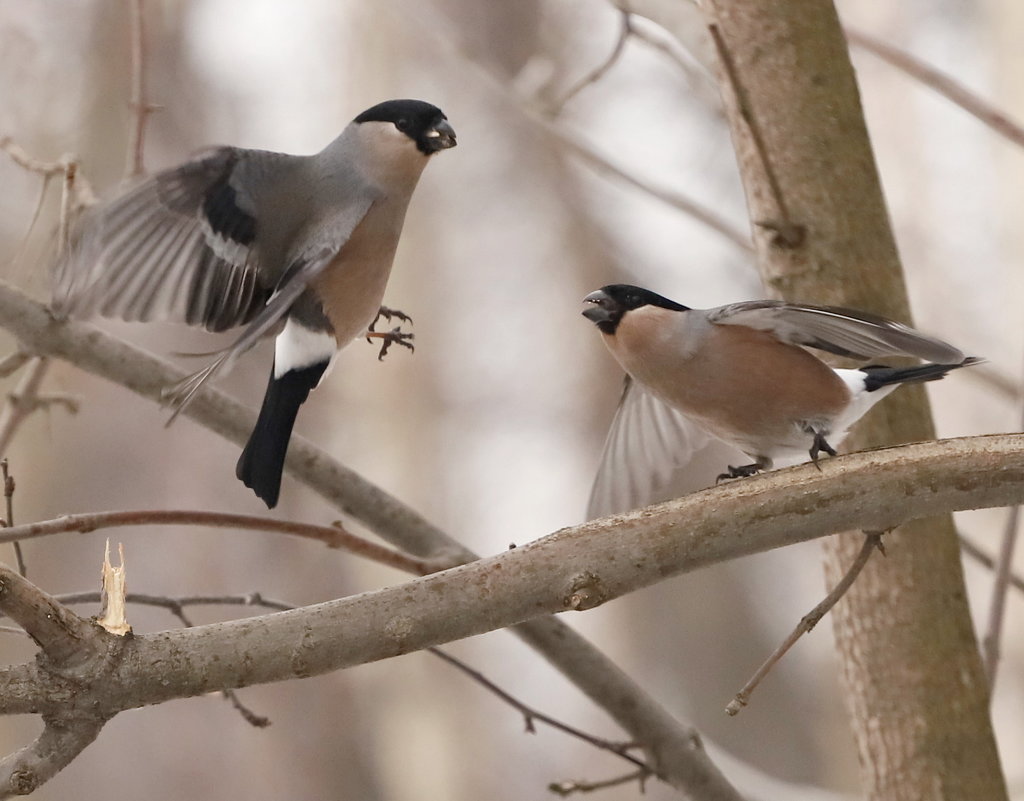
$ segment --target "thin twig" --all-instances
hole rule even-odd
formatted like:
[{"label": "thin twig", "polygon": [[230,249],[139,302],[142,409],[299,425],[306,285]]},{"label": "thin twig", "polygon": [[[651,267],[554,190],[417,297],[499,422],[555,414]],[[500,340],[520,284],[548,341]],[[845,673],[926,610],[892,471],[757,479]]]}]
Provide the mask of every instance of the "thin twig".
[{"label": "thin twig", "polygon": [[[9,473],[9,467],[7,458],[3,458],[0,462],[0,474],[3,480],[3,490],[6,503],[6,514],[5,527],[10,527],[14,525],[13,499],[15,488],[15,480]],[[18,572],[22,577],[27,577],[27,567],[23,555],[20,542],[14,540],[12,544],[16,558]]]},{"label": "thin twig", "polygon": [[130,107],[129,136],[125,174],[126,179],[144,174],[144,148],[145,128],[149,115],[160,107],[148,102],[146,95],[145,78],[146,54],[144,0],[131,0],[131,34],[132,74]]},{"label": "thin twig", "polygon": [[[994,579],[991,593],[988,622],[986,632],[982,639],[982,655],[989,686],[990,703],[993,697],[998,664],[1001,654],[1001,639],[1006,602],[1012,574],[1012,565],[1015,548],[1019,533],[1020,506],[1013,506],[1009,512],[1004,529],[999,552],[994,571]],[[1022,407],[1020,425],[1024,430],[1024,407]]]},{"label": "thin twig", "polygon": [[[961,534],[959,538],[961,549],[964,553],[988,569],[994,569],[996,561],[995,559]],[[1009,579],[1010,585],[1024,594],[1024,578],[1015,573],[1011,573]]]},{"label": "thin twig", "polygon": [[646,780],[651,774],[643,770],[639,770],[619,777],[597,782],[573,781],[566,781],[548,784],[548,789],[553,793],[562,797],[567,797],[576,793],[587,793],[631,783],[638,782],[641,794],[645,790],[644,785]]},{"label": "thin twig", "polygon": [[19,347],[19,348],[7,356],[0,360],[0,378],[7,378],[23,366],[32,358],[32,354],[26,350]]},{"label": "thin twig", "polygon": [[582,78],[567,91],[559,100],[552,104],[550,110],[551,116],[557,116],[572,99],[586,88],[600,81],[609,70],[618,62],[633,31],[631,11],[620,7],[620,29],[618,37],[612,51],[607,59]]},{"label": "thin twig", "polygon": [[645,762],[627,752],[636,745],[619,743],[596,737],[555,719],[526,705],[492,682],[481,673],[439,648],[431,647],[429,651],[450,665],[456,668],[520,712],[524,717],[527,732],[535,733],[534,722],[539,721],[601,749],[609,751],[639,767],[642,774],[646,776],[652,775],[653,771]]},{"label": "thin twig", "polygon": [[49,359],[42,357],[33,357],[20,382],[13,392],[8,396],[7,401],[0,413],[0,455],[6,454],[16,433],[22,424],[39,406],[37,402],[41,385],[50,364]]},{"label": "thin twig", "polygon": [[882,550],[882,532],[865,532],[865,539],[862,548],[846,573],[833,589],[814,609],[802,618],[794,630],[767,659],[728,705],[725,710],[728,715],[734,716],[747,705],[751,694],[771,669],[791,648],[803,634],[810,632],[821,619],[840,599],[854,582],[875,549]]},{"label": "thin twig", "polygon": [[804,226],[796,223],[792,220],[778,177],[768,153],[768,149],[748,95],[741,81],[734,61],[717,24],[710,24],[709,29],[728,81],[732,88],[738,109],[746,124],[756,149],[778,210],[779,220],[754,221],[756,225],[774,231],[773,243],[779,247],[796,248],[804,241],[806,232]]},{"label": "thin twig", "polygon": [[531,121],[556,140],[557,143],[585,161],[598,172],[616,179],[690,216],[723,236],[744,251],[752,251],[748,234],[690,198],[669,188],[657,186],[635,177],[593,149],[582,144],[580,135],[552,122],[545,110],[536,103],[522,97],[511,88],[506,76],[498,74],[495,69],[482,62],[472,50],[454,34],[439,31],[435,21],[410,6],[402,5],[403,18],[413,17],[420,30],[432,35],[435,43],[457,58],[471,65],[488,81],[490,89],[505,97]]},{"label": "thin twig", "polygon": [[332,548],[342,549],[354,554],[410,573],[423,575],[443,567],[431,561],[412,557],[362,538],[349,532],[338,523],[326,526],[247,515],[191,510],[129,510],[69,515],[51,520],[27,524],[0,531],[0,543],[75,531],[85,533],[100,529],[133,526],[167,526],[190,525],[263,531],[286,534],[320,541]]},{"label": "thin twig", "polygon": [[845,30],[847,38],[853,44],[873,54],[937,92],[976,118],[995,132],[1017,145],[1024,147],[1024,126],[1012,120],[992,104],[968,89],[960,83],[909,53],[892,46],[862,31],[846,26]]}]

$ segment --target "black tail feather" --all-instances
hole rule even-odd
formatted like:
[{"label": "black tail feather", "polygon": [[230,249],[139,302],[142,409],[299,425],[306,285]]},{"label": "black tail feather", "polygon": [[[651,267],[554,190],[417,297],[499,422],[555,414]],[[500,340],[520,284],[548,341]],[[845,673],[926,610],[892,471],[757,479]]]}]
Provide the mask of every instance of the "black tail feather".
[{"label": "black tail feather", "polygon": [[236,466],[236,476],[271,508],[276,506],[279,496],[283,466],[292,430],[299,408],[319,382],[328,364],[325,362],[301,369],[289,371],[277,379],[272,370],[257,422]]},{"label": "black tail feather", "polygon": [[892,384],[923,382],[944,378],[949,372],[955,369],[980,363],[982,359],[975,357],[967,357],[962,363],[948,364],[930,363],[908,367],[891,367],[876,365],[867,366],[860,369],[866,373],[865,388],[870,392]]}]

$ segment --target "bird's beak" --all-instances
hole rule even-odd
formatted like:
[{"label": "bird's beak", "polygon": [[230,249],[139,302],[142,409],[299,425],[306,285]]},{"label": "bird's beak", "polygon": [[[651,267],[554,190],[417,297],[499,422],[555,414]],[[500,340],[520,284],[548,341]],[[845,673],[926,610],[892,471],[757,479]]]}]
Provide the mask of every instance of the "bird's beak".
[{"label": "bird's beak", "polygon": [[436,152],[440,150],[455,147],[457,143],[456,137],[456,133],[447,120],[441,120],[426,133],[426,137],[432,152]]},{"label": "bird's beak", "polygon": [[583,303],[588,305],[582,312],[583,316],[597,324],[610,321],[612,314],[610,307],[612,303],[612,299],[602,290],[598,290],[589,294],[583,299]]}]

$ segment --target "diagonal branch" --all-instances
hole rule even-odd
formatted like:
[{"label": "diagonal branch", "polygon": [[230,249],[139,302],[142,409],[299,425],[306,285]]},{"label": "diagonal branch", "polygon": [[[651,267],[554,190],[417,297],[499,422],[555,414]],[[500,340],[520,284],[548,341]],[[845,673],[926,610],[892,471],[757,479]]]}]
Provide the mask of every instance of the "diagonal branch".
[{"label": "diagonal branch", "polygon": [[[697,744],[697,733],[674,718],[590,642],[556,619],[536,619],[515,628],[514,633],[535,649],[594,702],[608,712],[645,749],[657,775],[679,790],[700,787],[707,801],[736,801],[739,797]],[[160,403],[163,389],[181,379],[183,373],[165,362],[115,339],[87,324],[55,321],[45,307],[0,281],[0,323],[36,352],[65,359],[80,367]],[[285,470],[395,546],[419,557],[451,564],[473,560],[477,556],[396,499],[337,462],[305,440],[293,434]],[[234,443],[244,443],[256,418],[254,411],[214,389],[203,390],[185,414]]]},{"label": "diagonal branch", "polygon": [[[731,559],[831,534],[852,526],[867,530],[889,529],[913,519],[965,509],[1008,505],[1024,500],[1024,433],[928,442],[837,457],[820,466],[803,465],[699,492],[671,502],[561,530],[514,550],[399,585],[292,611],[130,638],[123,646],[125,656],[112,667],[108,682],[96,687],[93,708],[102,713],[230,688],[307,676],[406,653],[570,609],[588,609],[671,576]],[[26,679],[30,665],[0,670],[0,712],[58,712],[67,701]]]},{"label": "diagonal branch", "polygon": [[47,721],[43,731],[33,743],[0,760],[0,799],[30,794],[68,765],[83,750],[96,739],[106,720],[97,717],[85,716],[65,719],[59,721]]},{"label": "diagonal branch", "polygon": [[865,32],[845,25],[844,30],[849,42],[871,53],[937,92],[976,118],[995,132],[1017,145],[1024,146],[1024,126],[1014,121],[992,104],[968,89],[962,84],[924,61]]},{"label": "diagonal branch", "polygon": [[101,651],[102,631],[80,617],[7,566],[0,564],[0,611],[19,624],[41,648],[55,668],[75,668]]}]

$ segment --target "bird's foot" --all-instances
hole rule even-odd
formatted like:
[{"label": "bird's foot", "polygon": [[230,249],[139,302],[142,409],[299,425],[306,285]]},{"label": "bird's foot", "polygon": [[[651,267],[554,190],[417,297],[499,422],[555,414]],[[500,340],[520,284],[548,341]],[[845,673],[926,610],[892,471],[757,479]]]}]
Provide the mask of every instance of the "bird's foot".
[{"label": "bird's foot", "polygon": [[389,324],[393,318],[397,318],[401,322],[406,322],[413,325],[413,319],[408,315],[398,310],[394,310],[382,305],[373,321],[368,327],[368,331],[372,333],[375,332],[375,326],[379,320],[383,317]]},{"label": "bird's foot", "polygon": [[752,463],[752,464],[737,466],[728,465],[728,471],[717,476],[716,481],[716,485],[722,481],[732,479],[752,476],[764,469],[764,466],[760,463]]},{"label": "bird's foot", "polygon": [[827,441],[823,433],[812,429],[814,436],[811,447],[809,450],[809,455],[812,461],[820,472],[821,469],[818,463],[819,459],[819,455],[822,451],[830,456],[836,456],[837,452]]},{"label": "bird's foot", "polygon": [[415,350],[411,340],[415,337],[412,333],[408,333],[401,331],[400,327],[397,326],[390,331],[382,332],[368,331],[366,335],[368,341],[372,341],[372,339],[380,339],[382,342],[378,357],[379,361],[383,359],[392,344],[398,344],[413,351]]}]

